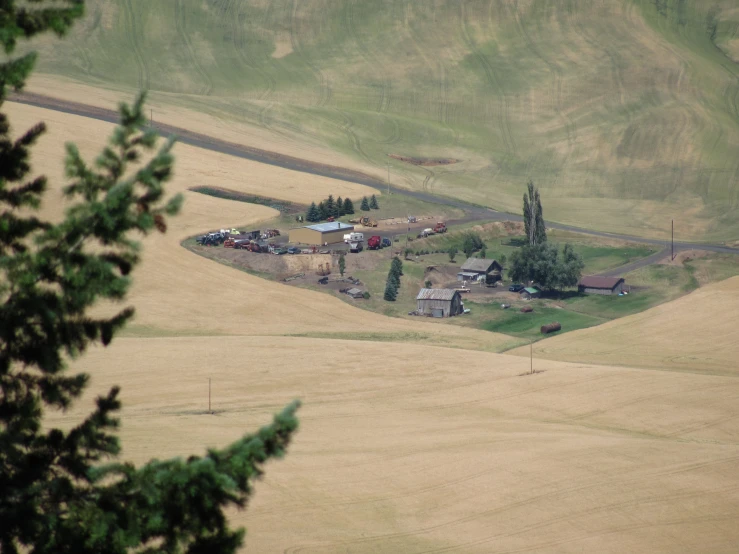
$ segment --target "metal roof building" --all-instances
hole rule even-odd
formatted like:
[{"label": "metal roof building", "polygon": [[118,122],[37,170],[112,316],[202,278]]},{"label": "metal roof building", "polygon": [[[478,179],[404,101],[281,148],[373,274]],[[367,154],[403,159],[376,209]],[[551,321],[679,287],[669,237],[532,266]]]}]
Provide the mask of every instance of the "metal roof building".
[{"label": "metal roof building", "polygon": [[624,278],[614,277],[590,276],[583,276],[578,284],[578,291],[582,293],[607,295],[618,294],[623,290]]},{"label": "metal roof building", "polygon": [[322,245],[326,243],[330,244],[343,242],[344,234],[354,230],[354,226],[341,222],[326,222],[293,229],[289,230],[289,238],[290,242],[299,244]]},{"label": "metal roof building", "polygon": [[462,302],[459,292],[453,289],[432,289],[422,288],[417,296],[417,309],[418,313],[435,317],[449,317],[462,313],[464,308]]}]

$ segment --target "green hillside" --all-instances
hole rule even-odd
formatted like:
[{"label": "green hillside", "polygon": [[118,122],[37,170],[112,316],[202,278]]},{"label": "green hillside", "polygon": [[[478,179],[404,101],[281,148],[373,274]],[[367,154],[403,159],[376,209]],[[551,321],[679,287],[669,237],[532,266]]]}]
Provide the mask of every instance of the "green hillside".
[{"label": "green hillside", "polygon": [[[234,117],[290,137],[311,139],[383,171],[389,161],[396,183],[458,197],[500,209],[519,211],[522,192],[529,177],[541,188],[548,219],[606,230],[666,237],[672,217],[676,219],[676,236],[690,240],[736,240],[739,236],[739,13],[736,0],[487,0],[171,0],[88,0],[88,17],[71,38],[44,43],[39,70],[89,83],[123,88],[146,87],[170,101],[222,116]],[[460,163],[423,168],[390,158],[388,154],[429,158],[456,158]]]}]

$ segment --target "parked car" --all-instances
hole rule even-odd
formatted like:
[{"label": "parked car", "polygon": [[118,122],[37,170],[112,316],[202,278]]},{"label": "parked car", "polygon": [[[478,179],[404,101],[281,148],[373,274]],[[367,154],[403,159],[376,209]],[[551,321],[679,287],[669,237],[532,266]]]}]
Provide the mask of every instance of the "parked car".
[{"label": "parked car", "polygon": [[523,284],[512,284],[509,288],[508,290],[511,292],[519,292],[525,288]]},{"label": "parked car", "polygon": [[287,249],[281,247],[277,247],[272,250],[272,252],[273,254],[278,255],[282,255],[286,253],[287,251]]},{"label": "parked car", "polygon": [[390,239],[385,237],[384,239],[383,237],[381,243],[382,247],[389,247],[393,244],[392,243]]},{"label": "parked car", "polygon": [[299,248],[295,247],[290,247],[287,249],[287,253],[290,254],[298,254],[302,251]]}]

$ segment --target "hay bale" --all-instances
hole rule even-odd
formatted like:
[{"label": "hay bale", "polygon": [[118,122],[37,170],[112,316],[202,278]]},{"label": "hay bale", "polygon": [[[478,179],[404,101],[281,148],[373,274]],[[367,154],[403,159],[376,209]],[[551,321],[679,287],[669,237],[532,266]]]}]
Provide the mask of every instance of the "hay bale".
[{"label": "hay bale", "polygon": [[558,322],[552,322],[552,323],[541,326],[540,331],[543,334],[547,334],[553,332],[555,332],[561,330],[561,324]]},{"label": "hay bale", "polygon": [[528,313],[533,312],[533,307],[528,305],[523,307],[520,310],[520,312],[524,313]]}]

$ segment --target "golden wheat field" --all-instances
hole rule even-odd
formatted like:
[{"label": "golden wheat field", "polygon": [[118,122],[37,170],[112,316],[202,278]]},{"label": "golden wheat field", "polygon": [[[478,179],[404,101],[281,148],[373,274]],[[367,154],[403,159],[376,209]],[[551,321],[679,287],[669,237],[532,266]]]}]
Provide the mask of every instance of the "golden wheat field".
[{"label": "golden wheat field", "polygon": [[[270,464],[247,511],[231,513],[234,523],[247,526],[246,553],[317,553],[666,552],[735,552],[739,539],[739,391],[735,374],[715,375],[695,371],[669,372],[644,369],[636,357],[626,359],[632,368],[596,364],[621,362],[604,357],[585,364],[542,360],[538,349],[531,376],[527,358],[490,353],[510,340],[505,336],[446,325],[422,324],[363,312],[324,295],[268,282],[189,253],[178,242],[204,229],[255,222],[273,216],[271,209],[186,192],[186,206],[165,235],[148,237],[129,301],[138,308],[133,332],[107,348],[95,347],[71,366],[93,375],[90,393],[70,412],[50,414],[49,423],[71,425],[92,408],[91,398],[115,384],[122,385],[122,455],[135,462],[203,452],[207,447],[223,445],[269,421],[272,413],[294,398],[302,399],[301,428],[285,459]],[[10,119],[21,128],[41,118],[52,128],[36,149],[33,166],[50,174],[58,192],[63,141],[73,139],[91,155],[111,128],[108,124],[11,104]],[[177,147],[179,173],[169,189],[182,191],[226,161]],[[288,335],[360,331],[404,338],[393,342],[316,339]],[[218,179],[221,187],[248,191],[251,167],[235,165]],[[688,340],[664,341],[654,346],[696,356]],[[703,317],[692,322],[706,337],[717,338],[713,320]],[[687,318],[678,301],[658,308]],[[301,200],[299,189],[284,190],[285,198]],[[208,379],[212,380],[212,415],[208,413]],[[61,202],[45,206],[46,213],[58,213]],[[275,168],[261,167],[266,181]],[[549,340],[539,344],[548,356]]]},{"label": "golden wheat field", "polygon": [[[537,355],[550,359],[681,371],[702,372],[738,376],[739,369],[739,276],[721,282],[705,286],[684,297],[637,314],[612,321],[600,326],[576,331],[542,341],[536,345]],[[510,353],[529,356],[528,348],[519,348]]]}]

